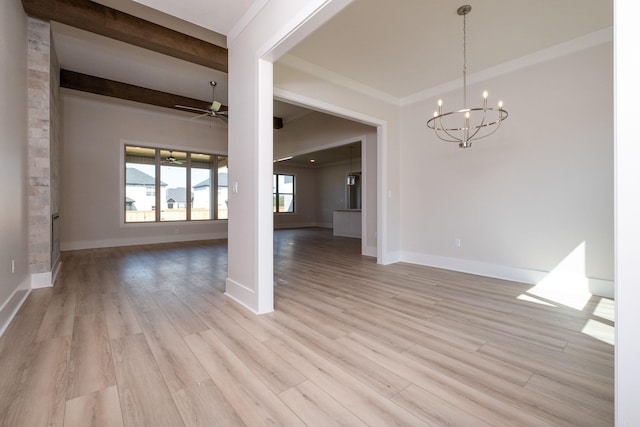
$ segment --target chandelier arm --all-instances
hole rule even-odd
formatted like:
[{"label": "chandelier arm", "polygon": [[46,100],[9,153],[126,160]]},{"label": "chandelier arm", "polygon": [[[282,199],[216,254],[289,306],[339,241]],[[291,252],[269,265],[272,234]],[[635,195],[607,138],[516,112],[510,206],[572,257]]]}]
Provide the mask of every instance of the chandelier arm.
[{"label": "chandelier arm", "polygon": [[[445,128],[442,124],[441,117],[435,117],[427,122],[427,126],[435,131],[437,137],[441,140],[447,142],[451,142],[458,143],[462,142],[461,140],[449,132],[450,129]],[[448,139],[442,136],[441,132],[453,139]],[[433,122],[433,127],[431,126]]]},{"label": "chandelier arm", "polygon": [[[472,127],[476,130],[467,138],[467,141],[473,140],[476,136],[482,127],[486,126],[485,123],[486,118],[487,114],[487,108],[482,108],[483,112],[482,119],[479,125]],[[479,139],[481,138],[476,138]]]},{"label": "chandelier arm", "polygon": [[[441,140],[447,142],[458,143],[462,142],[460,140],[456,138],[457,139],[448,139],[444,137],[437,131],[436,132],[436,136]],[[449,135],[448,133],[447,135]]]},{"label": "chandelier arm", "polygon": [[[453,139],[449,140],[445,140],[445,141],[461,143],[463,140],[450,133],[448,129],[444,128],[440,129],[448,136]],[[442,139],[441,137],[440,139]]]},{"label": "chandelier arm", "polygon": [[[488,133],[477,137],[476,140],[485,138],[491,135],[497,131],[500,128],[502,121],[498,121],[495,127]],[[485,125],[485,127],[487,126],[489,125]]]},{"label": "chandelier arm", "polygon": [[[433,128],[435,131],[438,138],[446,142],[452,142],[457,143],[461,142],[458,138],[448,132],[447,129],[442,126],[441,121],[440,122],[440,127],[435,127]],[[442,132],[450,138],[452,138],[453,139],[448,139],[444,137],[443,136],[440,132]],[[438,121],[436,118],[436,122]]]}]

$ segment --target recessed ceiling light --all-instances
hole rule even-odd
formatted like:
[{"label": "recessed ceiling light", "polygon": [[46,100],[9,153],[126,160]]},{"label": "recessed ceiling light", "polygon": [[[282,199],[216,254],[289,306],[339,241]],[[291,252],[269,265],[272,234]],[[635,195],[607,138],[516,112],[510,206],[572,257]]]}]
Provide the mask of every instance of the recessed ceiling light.
[{"label": "recessed ceiling light", "polygon": [[310,159],[311,164],[312,163],[315,163],[315,159]]}]

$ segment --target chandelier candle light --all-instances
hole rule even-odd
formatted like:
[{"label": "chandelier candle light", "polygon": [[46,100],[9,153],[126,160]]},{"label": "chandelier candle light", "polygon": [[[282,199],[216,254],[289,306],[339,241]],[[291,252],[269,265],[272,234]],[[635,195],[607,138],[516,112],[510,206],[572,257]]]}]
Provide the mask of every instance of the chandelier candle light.
[{"label": "chandelier candle light", "polygon": [[442,99],[438,100],[438,110],[434,112],[434,116],[427,122],[427,126],[435,131],[437,137],[444,141],[458,143],[460,148],[469,148],[473,140],[484,138],[496,132],[502,123],[508,116],[507,111],[503,109],[503,104],[501,100],[496,108],[488,107],[488,91],[483,91],[483,107],[467,108],[467,86],[466,33],[466,16],[471,10],[471,5],[465,5],[457,8],[457,14],[463,17],[463,109],[457,111],[443,112],[442,108],[443,104]]}]

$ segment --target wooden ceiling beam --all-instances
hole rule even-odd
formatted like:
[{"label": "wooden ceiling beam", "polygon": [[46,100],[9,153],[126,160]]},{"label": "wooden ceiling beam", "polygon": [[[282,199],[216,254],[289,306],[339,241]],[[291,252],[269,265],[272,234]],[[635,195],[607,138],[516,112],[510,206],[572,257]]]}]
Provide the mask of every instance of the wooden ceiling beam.
[{"label": "wooden ceiling beam", "polygon": [[22,4],[25,11],[30,16],[49,21],[54,21],[157,52],[224,72],[228,72],[228,53],[227,49],[147,21],[88,0],[22,0]]},{"label": "wooden ceiling beam", "polygon": [[[174,105],[181,105],[204,109],[208,109],[211,104],[211,102],[185,97],[151,89],[129,84],[71,71],[62,69],[60,71],[60,87],[121,99],[167,108],[175,109]],[[228,109],[223,106],[223,109]]]},{"label": "wooden ceiling beam", "polygon": [[[68,70],[60,69],[60,87],[131,101],[143,103],[145,104],[184,111],[185,110],[175,108],[175,105],[182,105],[206,110],[210,107],[211,102],[177,95],[129,84],[80,73]],[[283,126],[283,119],[275,116],[273,120],[274,129],[281,129]],[[227,111],[228,107],[222,104],[221,111]]]}]

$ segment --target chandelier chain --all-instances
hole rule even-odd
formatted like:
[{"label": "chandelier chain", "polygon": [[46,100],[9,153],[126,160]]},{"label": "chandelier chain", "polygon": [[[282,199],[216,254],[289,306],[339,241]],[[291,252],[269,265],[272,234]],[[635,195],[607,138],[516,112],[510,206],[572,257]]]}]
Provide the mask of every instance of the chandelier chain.
[{"label": "chandelier chain", "polygon": [[463,16],[463,109],[467,109],[467,92],[466,88],[467,84],[467,57],[466,52],[467,48],[466,43],[467,38],[466,25],[466,12]]}]

